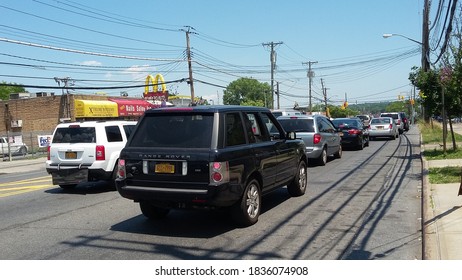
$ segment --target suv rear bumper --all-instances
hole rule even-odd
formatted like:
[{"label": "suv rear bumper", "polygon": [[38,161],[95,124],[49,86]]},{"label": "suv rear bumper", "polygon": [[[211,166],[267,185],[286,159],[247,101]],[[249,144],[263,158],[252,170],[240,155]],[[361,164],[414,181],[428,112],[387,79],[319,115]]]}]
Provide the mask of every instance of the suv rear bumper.
[{"label": "suv rear bumper", "polygon": [[178,183],[169,183],[169,187],[153,186],[141,186],[127,185],[126,180],[122,179],[116,179],[115,183],[118,192],[125,198],[130,199],[136,202],[144,201],[148,201],[152,204],[160,207],[175,208],[190,208],[225,207],[233,205],[241,199],[244,188],[237,185],[232,185],[228,183],[217,186],[212,186],[208,185],[202,188],[196,188],[192,189],[189,185],[182,185]]},{"label": "suv rear bumper", "polygon": [[68,185],[77,184],[90,181],[101,180],[110,180],[112,177],[112,172],[108,172],[103,169],[93,169],[88,166],[81,166],[83,165],[75,166],[57,166],[51,165],[47,166],[46,170],[48,174],[52,175],[52,180],[54,185]]}]

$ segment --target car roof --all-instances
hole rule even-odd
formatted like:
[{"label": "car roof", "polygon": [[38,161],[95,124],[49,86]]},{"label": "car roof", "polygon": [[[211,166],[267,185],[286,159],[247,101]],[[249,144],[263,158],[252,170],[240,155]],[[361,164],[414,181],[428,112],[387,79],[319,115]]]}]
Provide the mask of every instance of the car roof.
[{"label": "car roof", "polygon": [[144,112],[147,114],[169,113],[180,112],[186,112],[205,113],[209,113],[230,112],[234,111],[236,112],[245,111],[250,112],[248,111],[255,112],[270,112],[269,108],[254,106],[227,105],[199,105],[201,106],[179,107],[162,107],[150,109]]}]

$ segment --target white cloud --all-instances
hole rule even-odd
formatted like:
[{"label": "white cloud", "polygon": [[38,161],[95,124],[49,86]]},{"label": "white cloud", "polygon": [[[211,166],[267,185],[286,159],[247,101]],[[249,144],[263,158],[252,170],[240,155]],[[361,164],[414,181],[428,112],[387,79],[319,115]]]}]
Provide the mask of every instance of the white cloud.
[{"label": "white cloud", "polygon": [[81,65],[90,66],[101,66],[102,64],[101,62],[95,61],[84,61],[80,63]]}]

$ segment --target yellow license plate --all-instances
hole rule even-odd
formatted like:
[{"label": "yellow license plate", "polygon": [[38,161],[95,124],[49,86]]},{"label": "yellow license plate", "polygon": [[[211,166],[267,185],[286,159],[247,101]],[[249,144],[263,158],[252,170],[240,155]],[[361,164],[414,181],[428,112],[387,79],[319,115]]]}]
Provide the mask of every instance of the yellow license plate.
[{"label": "yellow license plate", "polygon": [[77,152],[65,152],[65,159],[77,159]]},{"label": "yellow license plate", "polygon": [[165,163],[160,163],[155,165],[155,173],[166,173],[173,174],[175,171],[175,166],[173,164]]}]

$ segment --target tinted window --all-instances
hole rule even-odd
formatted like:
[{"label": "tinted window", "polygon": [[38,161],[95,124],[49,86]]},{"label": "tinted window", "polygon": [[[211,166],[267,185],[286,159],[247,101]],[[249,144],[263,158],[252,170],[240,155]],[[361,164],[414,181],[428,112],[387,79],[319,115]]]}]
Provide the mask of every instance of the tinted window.
[{"label": "tinted window", "polygon": [[106,126],[105,129],[108,142],[121,142],[123,141],[121,132],[118,126]]},{"label": "tinted window", "polygon": [[332,121],[336,127],[348,129],[346,128],[358,128],[362,127],[362,124],[361,124],[357,121],[353,119],[346,119],[344,120],[334,120]]},{"label": "tinted window", "polygon": [[278,120],[286,132],[287,131],[292,132],[292,131],[297,132],[314,132],[313,121],[313,119],[278,119]]},{"label": "tinted window", "polygon": [[201,114],[195,113],[179,112],[175,114],[160,114],[146,115],[140,122],[138,127],[135,132],[129,145],[135,147],[157,147],[192,148],[210,148],[212,135],[213,123],[213,114]]},{"label": "tinted window", "polygon": [[242,120],[239,113],[227,113],[225,119],[226,138],[225,145],[228,146],[232,146],[244,144],[246,143],[244,128],[242,121]]},{"label": "tinted window", "polygon": [[131,134],[134,130],[136,126],[134,125],[123,125],[123,127],[127,140]]},{"label": "tinted window", "polygon": [[399,118],[398,114],[391,114],[383,113],[382,112],[381,117],[390,117],[394,119],[398,119]]},{"label": "tinted window", "polygon": [[53,138],[52,143],[96,143],[96,135],[94,127],[80,127],[78,126],[74,127],[65,127],[57,128]]},{"label": "tinted window", "polygon": [[321,118],[320,120],[321,126],[320,132],[324,132],[331,133],[335,132],[335,129],[331,123],[327,120]]}]

